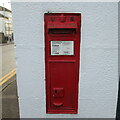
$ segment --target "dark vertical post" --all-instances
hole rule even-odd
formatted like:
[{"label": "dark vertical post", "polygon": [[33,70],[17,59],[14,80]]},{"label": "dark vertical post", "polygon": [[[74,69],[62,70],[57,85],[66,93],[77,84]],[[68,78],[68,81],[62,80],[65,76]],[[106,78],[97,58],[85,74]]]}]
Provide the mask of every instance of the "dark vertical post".
[{"label": "dark vertical post", "polygon": [[120,1],[118,4],[118,67],[119,81],[119,86],[118,90],[119,88],[118,93],[118,100],[117,107],[116,116],[116,120],[120,120]]}]

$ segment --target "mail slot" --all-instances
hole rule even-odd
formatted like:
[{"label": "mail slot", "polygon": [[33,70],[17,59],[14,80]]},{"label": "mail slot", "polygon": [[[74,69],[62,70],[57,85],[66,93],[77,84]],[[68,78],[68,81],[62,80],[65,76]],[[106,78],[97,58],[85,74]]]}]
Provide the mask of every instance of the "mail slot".
[{"label": "mail slot", "polygon": [[45,43],[45,63],[46,93],[46,113],[51,114],[77,114],[78,108],[78,91],[79,73],[80,53],[80,35],[81,21],[81,14],[79,13],[45,13],[44,17]]},{"label": "mail slot", "polygon": [[47,33],[52,34],[75,34],[76,33],[76,29],[72,28],[74,29],[70,28],[72,29],[68,28],[57,28],[55,29],[54,27],[53,29],[49,29],[49,32]]}]

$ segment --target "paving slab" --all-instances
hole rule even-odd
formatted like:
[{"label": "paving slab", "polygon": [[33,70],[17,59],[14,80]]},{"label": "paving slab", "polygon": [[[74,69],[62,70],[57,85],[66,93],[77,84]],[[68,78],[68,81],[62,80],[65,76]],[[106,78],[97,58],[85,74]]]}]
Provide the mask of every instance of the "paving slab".
[{"label": "paving slab", "polygon": [[16,80],[12,80],[14,81],[10,83],[2,92],[2,118],[5,118],[3,119],[8,118],[19,118],[19,107],[18,102],[17,87]]}]

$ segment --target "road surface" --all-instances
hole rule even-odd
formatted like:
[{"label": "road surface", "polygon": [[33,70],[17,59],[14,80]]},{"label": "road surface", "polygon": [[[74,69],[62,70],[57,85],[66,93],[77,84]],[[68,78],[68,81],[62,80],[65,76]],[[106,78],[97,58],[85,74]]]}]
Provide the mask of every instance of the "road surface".
[{"label": "road surface", "polygon": [[2,75],[0,72],[0,79],[2,77],[11,71],[15,68],[16,68],[15,52],[14,45],[15,44],[12,44],[8,45],[0,46],[1,48],[2,46]]},{"label": "road surface", "polygon": [[[2,72],[0,72],[0,79],[3,79],[0,81],[1,86],[2,85],[2,89],[0,89],[1,90],[3,91],[0,91],[0,108],[2,108],[2,112],[1,112],[0,112],[1,117],[6,119],[7,118],[19,118],[19,108],[18,101],[17,88],[16,79],[16,75],[13,75],[15,74],[11,73],[12,70],[16,68],[16,64],[15,53],[14,44],[10,44],[8,45],[0,46],[0,52],[1,54],[2,52],[2,56],[0,53],[0,58],[3,60],[1,61],[0,62],[0,71],[2,67]],[[4,84],[1,84],[2,83],[4,82]],[[10,72],[11,74],[9,74]],[[11,76],[12,75],[12,78]],[[2,115],[1,114],[2,113]]]}]

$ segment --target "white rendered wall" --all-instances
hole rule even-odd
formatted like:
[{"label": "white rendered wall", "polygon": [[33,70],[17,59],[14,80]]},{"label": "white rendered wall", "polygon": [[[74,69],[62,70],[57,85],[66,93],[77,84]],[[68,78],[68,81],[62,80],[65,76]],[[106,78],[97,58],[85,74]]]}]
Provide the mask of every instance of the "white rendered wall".
[{"label": "white rendered wall", "polygon": [[[21,118],[57,118],[55,117],[62,118],[115,118],[117,101],[118,83],[118,3],[110,2],[112,3],[95,2],[97,3],[81,2],[73,2],[45,3],[38,2],[34,3],[28,3],[30,2],[22,3],[17,3],[13,2],[12,5],[13,15],[14,31],[16,48],[17,64],[17,80],[19,100],[20,110],[20,114]],[[44,27],[43,29],[44,21],[44,15],[47,11],[56,12],[78,12],[82,13],[81,46],[81,58],[80,62],[81,64],[80,71],[79,94],[79,101],[78,114],[46,114],[46,105],[45,82],[44,78],[45,74],[44,63],[45,65],[44,56]]]}]

